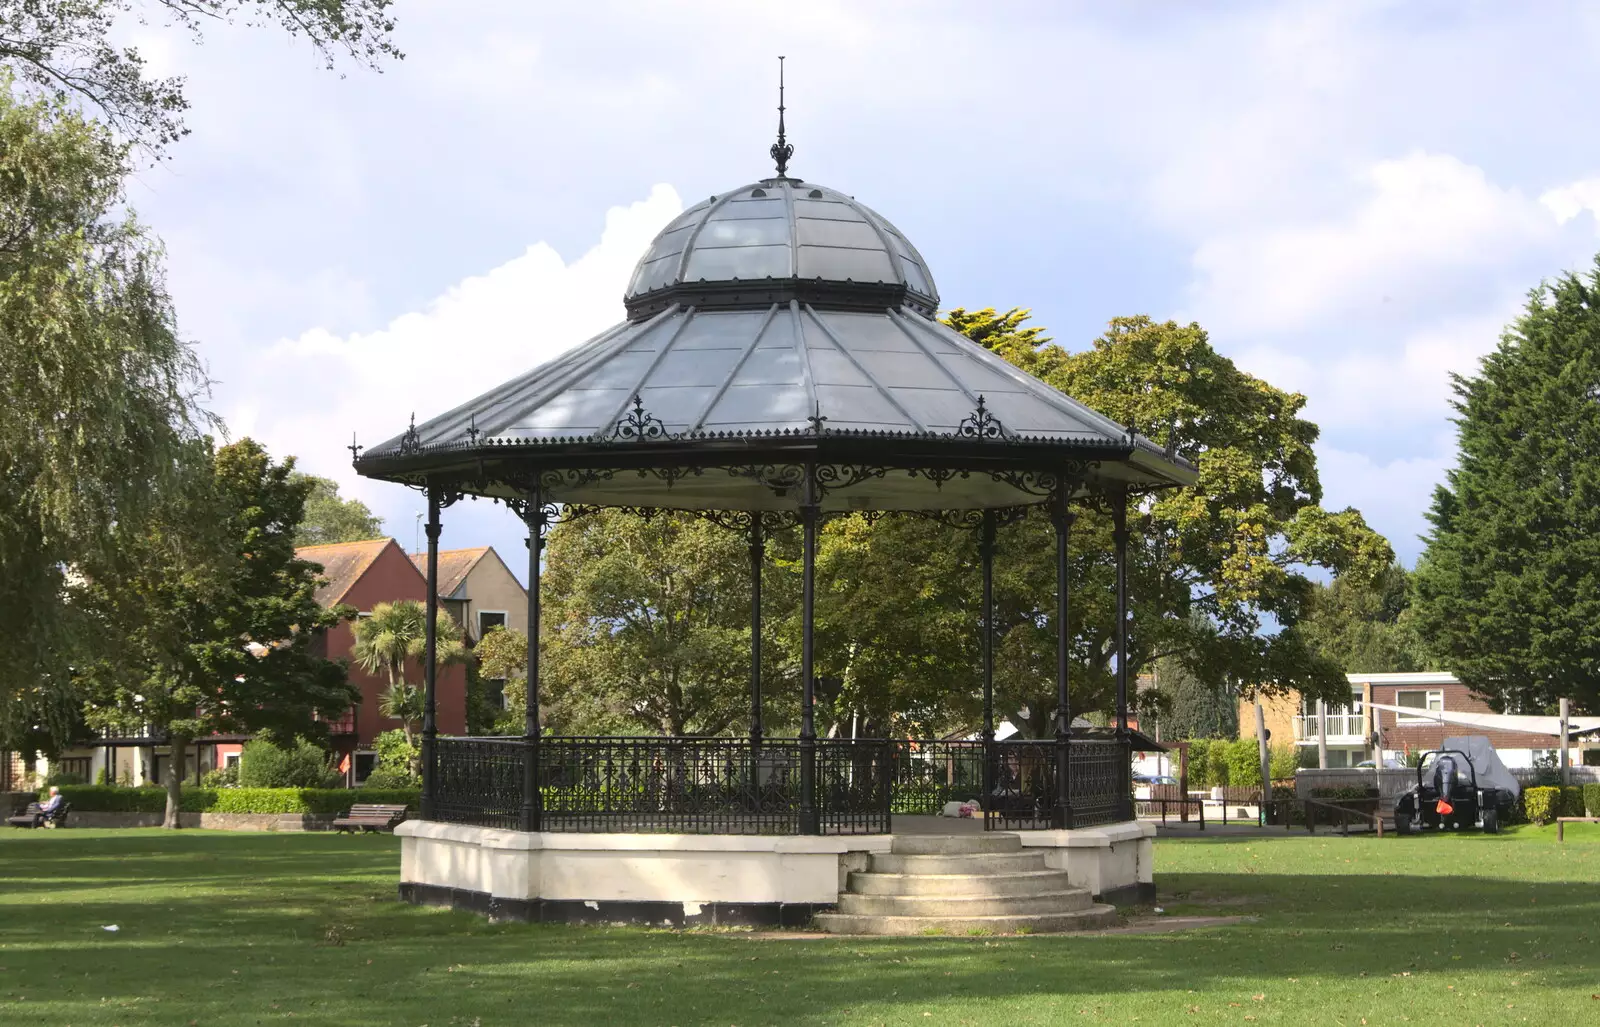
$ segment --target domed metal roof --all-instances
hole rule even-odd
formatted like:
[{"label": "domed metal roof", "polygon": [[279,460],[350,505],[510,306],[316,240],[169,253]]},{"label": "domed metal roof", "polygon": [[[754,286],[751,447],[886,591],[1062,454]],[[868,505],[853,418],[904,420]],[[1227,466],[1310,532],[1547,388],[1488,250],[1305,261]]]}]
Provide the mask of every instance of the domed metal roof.
[{"label": "domed metal roof", "polygon": [[640,259],[624,298],[633,319],[651,316],[675,301],[701,306],[748,303],[761,290],[781,290],[783,294],[762,295],[764,301],[792,298],[824,300],[831,294],[868,307],[905,306],[931,315],[938,307],[938,293],[923,258],[902,232],[872,209],[837,190],[782,176],[739,187],[695,204],[664,228]]}]

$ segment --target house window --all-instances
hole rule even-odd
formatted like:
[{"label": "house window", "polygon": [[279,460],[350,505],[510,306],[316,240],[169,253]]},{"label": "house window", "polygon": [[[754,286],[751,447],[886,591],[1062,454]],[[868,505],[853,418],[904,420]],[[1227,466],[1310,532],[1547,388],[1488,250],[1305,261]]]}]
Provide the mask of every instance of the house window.
[{"label": "house window", "polygon": [[478,612],[478,632],[477,637],[481,639],[493,628],[507,626],[507,612],[482,610]]},{"label": "house window", "polygon": [[[1443,690],[1401,689],[1396,692],[1395,705],[1424,711],[1439,712],[1443,711]],[[1429,718],[1415,715],[1397,714],[1397,723],[1419,723],[1434,722]]]},{"label": "house window", "polygon": [[235,752],[230,752],[223,755],[224,764],[224,768],[232,768],[239,763],[241,753]]},{"label": "house window", "polygon": [[488,679],[483,682],[485,691],[485,699],[488,705],[495,709],[508,709],[505,693],[506,679],[501,679]]}]

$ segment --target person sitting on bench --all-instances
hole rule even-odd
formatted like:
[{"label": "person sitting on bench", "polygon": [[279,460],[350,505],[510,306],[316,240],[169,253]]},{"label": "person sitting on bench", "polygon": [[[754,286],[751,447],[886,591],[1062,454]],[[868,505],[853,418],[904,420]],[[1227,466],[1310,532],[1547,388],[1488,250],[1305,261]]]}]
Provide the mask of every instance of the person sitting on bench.
[{"label": "person sitting on bench", "polygon": [[40,825],[55,818],[65,800],[57,786],[51,786],[47,800],[39,805],[39,815],[36,822]]}]

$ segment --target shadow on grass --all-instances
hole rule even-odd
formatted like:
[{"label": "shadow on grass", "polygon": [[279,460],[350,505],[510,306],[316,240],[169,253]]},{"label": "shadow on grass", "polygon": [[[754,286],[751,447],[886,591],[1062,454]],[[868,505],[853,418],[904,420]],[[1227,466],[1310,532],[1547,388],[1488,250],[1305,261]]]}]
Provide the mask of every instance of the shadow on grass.
[{"label": "shadow on grass", "polygon": [[[1182,855],[1198,867],[1159,878],[1172,911],[1249,911],[1261,921],[1240,927],[1155,936],[755,941],[741,935],[488,923],[468,914],[410,908],[393,900],[397,851],[354,853],[321,840],[184,835],[174,839],[126,839],[113,859],[65,840],[35,847],[0,846],[0,941],[7,973],[0,997],[17,981],[50,980],[49,1022],[147,1022],[256,1023],[294,1013],[297,1023],[572,1023],[801,1022],[918,1017],[928,1007],[983,1023],[1050,1015],[1050,1004],[1100,1001],[1185,1002],[1257,988],[1265,971],[1281,990],[1304,981],[1362,996],[1429,977],[1460,982],[1531,979],[1547,994],[1593,985],[1600,884],[1550,881],[1548,874],[1593,870],[1600,852],[1593,844],[1561,854],[1537,845],[1418,840],[1377,847],[1266,847],[1251,838]],[[159,897],[119,902],[114,889],[16,895],[9,883],[47,878],[51,862],[71,862],[77,877],[83,860],[99,861],[108,887],[121,875],[144,873]],[[1507,876],[1456,872],[1474,860],[1514,864]],[[1286,850],[1308,861],[1309,872],[1272,872]],[[1261,857],[1267,865],[1258,873],[1238,865]],[[1344,870],[1346,859],[1372,864],[1374,869]],[[99,930],[107,922],[123,926],[114,937]]]}]

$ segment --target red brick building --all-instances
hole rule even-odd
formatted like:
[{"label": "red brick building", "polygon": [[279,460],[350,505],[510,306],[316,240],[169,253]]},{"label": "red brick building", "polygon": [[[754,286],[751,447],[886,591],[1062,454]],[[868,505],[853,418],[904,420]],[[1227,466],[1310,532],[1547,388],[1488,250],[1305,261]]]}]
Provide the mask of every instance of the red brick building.
[{"label": "red brick building", "polygon": [[[327,583],[317,591],[317,601],[327,607],[346,603],[365,616],[379,603],[406,599],[425,602],[427,580],[393,539],[305,547],[296,551],[300,558],[321,566]],[[360,688],[361,698],[347,719],[332,725],[335,751],[352,756],[348,778],[353,785],[364,779],[372,764],[372,743],[378,734],[401,726],[398,720],[382,717],[377,706],[388,685],[386,676],[369,674],[355,664],[353,624],[345,621],[327,631],[318,644],[319,655],[347,661],[349,680]],[[437,726],[440,734],[458,735],[466,732],[466,670],[460,665],[439,668],[437,684]],[[421,669],[418,665],[407,674],[408,680],[421,684]]]},{"label": "red brick building", "polygon": [[[1531,767],[1535,759],[1554,753],[1560,747],[1556,735],[1505,731],[1438,723],[1420,716],[1425,712],[1495,713],[1491,707],[1451,674],[1442,672],[1350,674],[1351,701],[1342,707],[1328,707],[1325,714],[1329,767],[1353,767],[1363,760],[1401,760],[1407,752],[1420,752],[1438,748],[1446,736],[1487,735],[1508,767]],[[1266,723],[1273,742],[1290,739],[1314,755],[1319,742],[1316,704],[1291,695],[1264,701]],[[1240,736],[1255,737],[1253,704],[1240,701]],[[1374,708],[1373,704],[1416,708],[1418,717]],[[1574,745],[1569,756],[1574,766],[1581,761],[1580,746]]]}]

